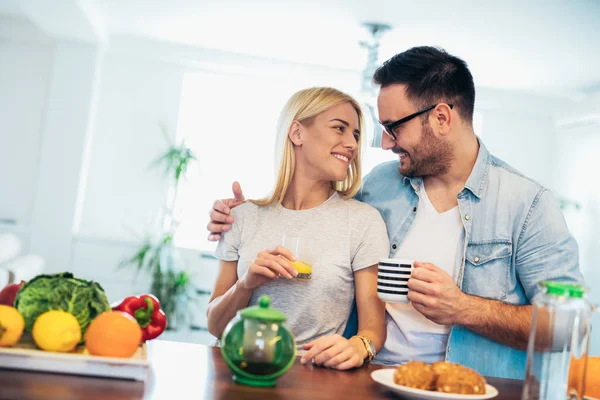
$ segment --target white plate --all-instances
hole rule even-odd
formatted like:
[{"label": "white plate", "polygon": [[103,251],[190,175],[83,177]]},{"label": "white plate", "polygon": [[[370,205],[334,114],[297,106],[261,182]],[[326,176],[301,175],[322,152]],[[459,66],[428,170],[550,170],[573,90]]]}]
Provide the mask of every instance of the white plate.
[{"label": "white plate", "polygon": [[497,389],[487,383],[486,388],[486,394],[476,395],[453,394],[417,389],[411,388],[404,386],[395,384],[393,379],[395,370],[394,368],[388,368],[386,369],[380,369],[372,372],[371,376],[373,380],[389,389],[407,399],[414,399],[425,400],[438,399],[477,400],[490,399],[496,397],[498,393]]}]

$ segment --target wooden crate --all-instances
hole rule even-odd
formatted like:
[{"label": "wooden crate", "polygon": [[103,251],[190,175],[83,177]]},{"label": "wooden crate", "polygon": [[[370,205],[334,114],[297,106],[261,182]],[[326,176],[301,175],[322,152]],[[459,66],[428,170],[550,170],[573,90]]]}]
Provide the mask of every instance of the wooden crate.
[{"label": "wooden crate", "polygon": [[6,369],[43,372],[79,375],[115,378],[131,380],[144,381],[148,378],[149,368],[149,363],[146,344],[142,344],[134,355],[130,358],[119,358],[95,356],[88,353],[84,346],[80,346],[68,353],[49,352],[38,349],[30,336],[21,339],[17,345],[8,348],[0,346],[0,369]]}]

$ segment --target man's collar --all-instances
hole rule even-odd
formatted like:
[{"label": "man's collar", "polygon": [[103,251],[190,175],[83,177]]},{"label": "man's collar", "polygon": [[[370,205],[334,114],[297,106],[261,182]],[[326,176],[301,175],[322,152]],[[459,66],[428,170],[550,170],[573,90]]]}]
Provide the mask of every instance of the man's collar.
[{"label": "man's collar", "polygon": [[490,154],[479,137],[477,137],[479,144],[479,149],[477,158],[474,166],[468,178],[464,187],[470,191],[479,199],[481,199],[486,184],[490,166],[489,160]]},{"label": "man's collar", "polygon": [[423,180],[422,177],[408,177],[404,176],[403,180],[404,184],[410,183],[416,193],[419,193],[421,185],[423,184]]}]

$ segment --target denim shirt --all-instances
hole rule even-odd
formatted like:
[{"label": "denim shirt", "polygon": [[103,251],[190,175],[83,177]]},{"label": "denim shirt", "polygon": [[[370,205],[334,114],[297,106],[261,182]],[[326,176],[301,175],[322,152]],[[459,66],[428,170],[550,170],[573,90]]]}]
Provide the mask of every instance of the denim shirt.
[{"label": "denim shirt", "polygon": [[[577,242],[570,233],[558,204],[549,191],[490,154],[479,138],[480,146],[476,162],[464,187],[457,196],[459,209],[464,232],[455,265],[456,283],[464,293],[517,305],[528,305],[541,292],[537,282],[549,280],[583,284],[583,279],[579,267]],[[400,174],[398,160],[377,165],[365,178],[357,198],[377,208],[386,222],[390,243],[390,254],[394,254],[405,238],[416,216],[419,190],[423,182],[421,178],[408,178]],[[526,353],[495,342],[461,326],[454,325],[451,329],[446,349],[446,360],[468,366],[487,376],[518,379],[523,379],[525,374]]]}]

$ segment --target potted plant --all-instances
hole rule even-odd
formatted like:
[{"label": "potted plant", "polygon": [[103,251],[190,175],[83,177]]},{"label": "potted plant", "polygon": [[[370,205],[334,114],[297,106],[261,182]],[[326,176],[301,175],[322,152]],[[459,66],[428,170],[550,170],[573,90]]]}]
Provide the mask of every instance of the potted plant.
[{"label": "potted plant", "polygon": [[161,130],[168,143],[167,151],[160,156],[150,165],[156,167],[162,167],[169,181],[169,195],[161,217],[160,229],[147,235],[133,255],[122,262],[119,267],[132,266],[139,271],[143,271],[149,274],[151,278],[151,285],[150,292],[158,298],[164,311],[168,318],[167,329],[172,330],[177,329],[189,322],[189,311],[186,306],[194,296],[195,292],[190,276],[172,241],[178,224],[174,209],[179,185],[189,166],[196,158],[184,142],[176,143],[170,140],[165,126],[161,124]]}]

